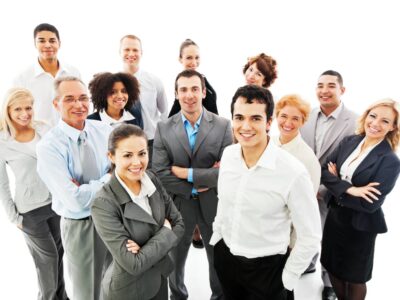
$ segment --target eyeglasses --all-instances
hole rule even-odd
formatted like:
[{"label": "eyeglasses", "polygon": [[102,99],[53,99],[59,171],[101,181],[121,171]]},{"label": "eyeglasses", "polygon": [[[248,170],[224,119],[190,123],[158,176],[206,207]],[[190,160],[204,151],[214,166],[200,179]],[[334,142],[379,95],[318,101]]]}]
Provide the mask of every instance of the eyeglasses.
[{"label": "eyeglasses", "polygon": [[63,102],[67,104],[75,104],[76,102],[85,103],[89,102],[89,97],[85,95],[82,95],[77,98],[76,98],[72,96],[67,96],[62,99]]}]

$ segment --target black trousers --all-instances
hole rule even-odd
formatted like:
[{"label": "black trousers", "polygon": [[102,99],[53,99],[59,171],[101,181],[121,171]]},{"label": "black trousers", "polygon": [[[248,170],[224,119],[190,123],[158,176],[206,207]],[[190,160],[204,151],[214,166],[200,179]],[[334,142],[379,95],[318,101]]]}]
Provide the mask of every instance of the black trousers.
[{"label": "black trousers", "polygon": [[221,284],[225,300],[284,300],[293,299],[293,293],[285,289],[282,282],[282,272],[288,255],[276,255],[251,259],[241,256],[236,256],[232,254],[222,239],[214,247],[214,265]]}]

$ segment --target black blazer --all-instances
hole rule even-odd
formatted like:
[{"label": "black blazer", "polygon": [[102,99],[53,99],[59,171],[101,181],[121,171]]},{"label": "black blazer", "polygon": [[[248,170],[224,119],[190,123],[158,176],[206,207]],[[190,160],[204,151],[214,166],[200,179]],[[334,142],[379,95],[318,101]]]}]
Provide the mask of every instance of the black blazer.
[{"label": "black blazer", "polygon": [[[337,148],[333,152],[322,166],[322,176],[321,181],[328,189],[329,202],[334,201],[339,205],[349,208],[353,210],[352,225],[356,230],[378,233],[383,233],[387,231],[387,228],[383,212],[381,207],[387,194],[389,194],[393,188],[399,175],[400,169],[400,163],[399,159],[385,139],[370,152],[356,169],[351,180],[353,185],[331,174],[328,170],[327,163],[330,162],[336,163],[338,172],[339,173],[342,165],[344,162],[360,143],[364,137],[363,135],[353,135],[344,138]],[[355,197],[346,193],[346,190],[352,186],[359,187],[367,185],[372,182],[378,182],[381,184],[376,187],[382,194],[377,196],[379,199],[370,203],[360,197]]]},{"label": "black blazer", "polygon": [[[141,105],[139,101],[138,103],[133,106],[129,111],[135,118],[135,119],[124,122],[128,124],[136,125],[143,129],[144,124],[141,112]],[[98,111],[96,111],[88,116],[87,119],[91,119],[101,121],[100,115]]]},{"label": "black blazer", "polygon": [[[205,108],[209,111],[214,113],[218,115],[218,111],[216,102],[217,98],[216,92],[215,91],[207,80],[205,76],[203,74],[203,77],[205,81],[206,92],[206,96],[203,100],[202,103]],[[174,103],[168,116],[168,118],[174,115],[180,111],[181,109],[178,99],[175,99]]]}]

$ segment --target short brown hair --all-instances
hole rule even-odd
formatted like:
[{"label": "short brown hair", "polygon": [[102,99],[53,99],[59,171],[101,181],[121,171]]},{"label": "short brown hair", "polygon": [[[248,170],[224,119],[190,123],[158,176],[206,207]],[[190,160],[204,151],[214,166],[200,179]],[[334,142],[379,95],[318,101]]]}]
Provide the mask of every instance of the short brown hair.
[{"label": "short brown hair", "polygon": [[262,86],[266,88],[267,88],[274,82],[277,77],[277,63],[275,59],[263,53],[260,53],[259,55],[252,57],[249,58],[247,64],[244,66],[243,70],[243,74],[245,74],[247,70],[252,64],[256,63],[257,69],[263,74],[265,78]]}]

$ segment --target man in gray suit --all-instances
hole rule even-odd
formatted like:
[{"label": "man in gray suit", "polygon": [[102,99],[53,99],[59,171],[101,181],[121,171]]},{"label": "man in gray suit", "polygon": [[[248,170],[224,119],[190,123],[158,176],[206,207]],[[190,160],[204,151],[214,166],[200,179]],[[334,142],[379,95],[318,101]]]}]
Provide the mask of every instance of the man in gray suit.
[{"label": "man in gray suit", "polygon": [[[337,71],[329,70],[322,73],[319,78],[316,90],[316,94],[320,103],[320,107],[314,109],[311,113],[308,121],[301,130],[302,137],[307,144],[313,149],[321,164],[323,164],[328,156],[338,145],[343,138],[354,133],[355,131],[357,115],[346,108],[341,100],[341,97],[345,91],[342,76]],[[321,218],[322,226],[323,227],[328,213],[327,200],[326,194],[327,190],[322,184],[317,195]],[[334,300],[336,297],[329,279],[328,273],[323,268],[322,273],[322,277],[324,284],[324,288],[322,296],[322,300]],[[313,261],[305,273],[310,273],[315,271],[315,264],[319,254],[314,257]]]},{"label": "man in gray suit", "polygon": [[217,194],[217,181],[219,169],[219,164],[224,148],[232,143],[232,134],[230,121],[207,111],[202,106],[202,100],[206,94],[204,78],[201,74],[193,70],[186,70],[178,74],[175,83],[175,91],[181,107],[181,112],[164,121],[158,123],[154,141],[153,168],[159,176],[164,186],[174,199],[175,204],[181,213],[185,224],[185,233],[180,243],[173,252],[175,264],[175,269],[170,276],[171,299],[178,300],[188,299],[188,293],[184,283],[184,273],[185,263],[192,239],[193,231],[197,223],[202,234],[206,249],[209,266],[209,276],[212,293],[211,299],[222,299],[222,290],[213,266],[213,248],[209,243],[212,233],[212,224],[215,218],[218,199]]}]

